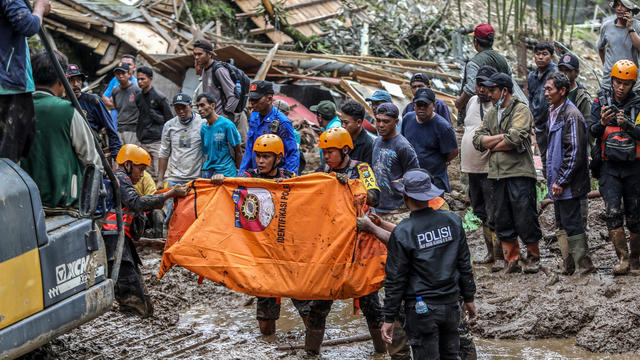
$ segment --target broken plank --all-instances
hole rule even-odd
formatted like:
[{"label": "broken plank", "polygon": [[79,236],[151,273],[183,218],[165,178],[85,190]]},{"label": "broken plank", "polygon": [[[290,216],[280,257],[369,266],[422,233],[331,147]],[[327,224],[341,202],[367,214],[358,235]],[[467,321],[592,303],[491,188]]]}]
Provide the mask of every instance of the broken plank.
[{"label": "broken plank", "polygon": [[396,78],[380,74],[374,71],[363,70],[359,69],[355,69],[353,72],[353,76],[357,78],[360,76],[371,79],[383,80],[392,83],[400,85],[404,83],[409,80],[403,80]]},{"label": "broken plank", "polygon": [[170,48],[172,47],[174,42],[177,42],[177,40],[173,38],[161,27],[158,24],[149,14],[144,8],[141,8],[140,11],[147,22],[168,42]]},{"label": "broken plank", "polygon": [[109,45],[104,55],[100,61],[100,65],[106,65],[110,63],[114,60],[118,49],[120,45],[119,43],[117,44],[113,44]]},{"label": "broken plank", "polygon": [[[313,0],[311,1],[294,4],[288,5],[283,7],[283,10],[291,10],[314,5],[326,2],[333,1],[331,0]],[[239,13],[235,15],[236,19],[238,19],[250,17],[259,16],[259,13],[256,11],[250,11],[252,12]]]},{"label": "broken plank", "polygon": [[[341,14],[341,12],[335,12],[333,13],[327,14],[303,20],[296,22],[290,24],[290,26],[295,27],[322,21],[333,18]],[[250,30],[250,34],[253,35],[263,34],[277,30],[271,25],[269,27],[263,28],[254,29]]]},{"label": "broken plank", "polygon": [[339,86],[342,90],[346,92],[356,101],[363,105],[365,109],[371,116],[375,117],[372,109],[370,105],[360,93],[351,86],[350,82],[344,79],[341,79]]},{"label": "broken plank", "polygon": [[271,64],[273,60],[273,58],[276,53],[280,44],[276,43],[269,52],[266,57],[255,76],[254,81],[260,81],[265,79],[268,71],[271,67]]}]

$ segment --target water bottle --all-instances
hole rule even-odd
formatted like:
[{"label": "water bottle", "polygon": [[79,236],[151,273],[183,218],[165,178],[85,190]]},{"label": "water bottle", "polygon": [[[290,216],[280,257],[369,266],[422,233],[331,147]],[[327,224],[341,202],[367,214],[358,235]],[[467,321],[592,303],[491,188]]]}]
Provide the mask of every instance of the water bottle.
[{"label": "water bottle", "polygon": [[426,303],[423,301],[421,296],[418,296],[416,299],[417,301],[415,305],[415,310],[417,314],[423,314],[428,312],[428,308]]},{"label": "water bottle", "polygon": [[235,87],[235,92],[238,98],[239,97],[240,97],[242,90],[241,84],[240,80],[236,80]]}]

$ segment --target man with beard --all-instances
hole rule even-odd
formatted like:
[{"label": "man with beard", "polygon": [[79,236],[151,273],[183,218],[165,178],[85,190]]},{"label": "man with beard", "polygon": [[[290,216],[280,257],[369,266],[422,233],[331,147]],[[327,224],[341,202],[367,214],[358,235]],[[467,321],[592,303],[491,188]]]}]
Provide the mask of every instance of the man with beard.
[{"label": "man with beard", "polygon": [[111,119],[109,112],[106,106],[99,96],[92,94],[82,92],[81,90],[83,83],[86,79],[86,75],[80,71],[79,67],[74,64],[69,64],[66,76],[67,75],[71,87],[91,127],[96,133],[100,133],[104,128],[108,137],[108,145],[112,158],[118,154],[119,150],[122,145],[115,126]]},{"label": "man with beard", "polygon": [[[479,69],[476,78],[476,95],[471,98],[467,104],[461,148],[461,171],[469,175],[469,196],[474,214],[482,221],[484,238],[487,249],[487,254],[484,259],[473,262],[480,264],[494,264],[496,259],[502,259],[502,250],[494,231],[493,215],[492,181],[488,179],[490,151],[477,151],[473,145],[473,137],[477,128],[481,125],[485,115],[492,107],[491,99],[489,95],[489,89],[481,83],[488,80],[490,76],[498,71],[493,67],[486,65]],[[493,265],[492,271],[499,271],[501,267]]]}]

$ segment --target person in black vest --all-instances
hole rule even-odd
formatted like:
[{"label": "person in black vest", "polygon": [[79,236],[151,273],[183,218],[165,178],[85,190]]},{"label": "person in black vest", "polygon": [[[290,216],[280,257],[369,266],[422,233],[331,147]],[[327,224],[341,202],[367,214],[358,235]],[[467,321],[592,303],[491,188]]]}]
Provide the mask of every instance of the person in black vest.
[{"label": "person in black vest", "polygon": [[[596,146],[602,152],[597,156],[593,156],[593,162],[602,164],[598,175],[597,166],[594,176],[599,175],[600,192],[606,205],[605,217],[610,239],[613,243],[620,262],[613,270],[613,275],[624,275],[631,271],[640,271],[640,144],[640,95],[632,90],[637,80],[638,68],[631,60],[620,60],[613,65],[611,72],[612,93],[602,88],[592,106],[590,132],[596,139]],[[623,225],[625,218],[627,227],[630,233],[629,250]]]}]

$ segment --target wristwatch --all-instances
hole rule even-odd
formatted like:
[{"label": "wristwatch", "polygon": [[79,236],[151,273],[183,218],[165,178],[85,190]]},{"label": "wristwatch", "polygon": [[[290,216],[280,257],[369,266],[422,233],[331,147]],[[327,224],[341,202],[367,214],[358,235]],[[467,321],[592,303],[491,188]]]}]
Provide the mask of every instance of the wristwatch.
[{"label": "wristwatch", "polygon": [[628,30],[628,34],[629,33],[635,32],[635,29],[632,29]]}]

